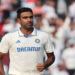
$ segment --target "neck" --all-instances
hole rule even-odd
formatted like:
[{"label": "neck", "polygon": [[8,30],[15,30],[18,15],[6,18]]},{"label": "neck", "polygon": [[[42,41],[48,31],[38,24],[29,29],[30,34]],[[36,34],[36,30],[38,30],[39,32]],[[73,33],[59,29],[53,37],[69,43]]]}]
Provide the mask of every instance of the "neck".
[{"label": "neck", "polygon": [[27,36],[28,36],[33,32],[33,28],[25,29],[21,27],[20,29],[22,33],[26,35]]}]

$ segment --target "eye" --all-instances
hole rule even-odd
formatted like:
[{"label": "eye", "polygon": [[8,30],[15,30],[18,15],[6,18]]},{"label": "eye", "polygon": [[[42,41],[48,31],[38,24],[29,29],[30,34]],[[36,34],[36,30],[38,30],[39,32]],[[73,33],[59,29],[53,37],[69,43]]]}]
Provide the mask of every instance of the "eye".
[{"label": "eye", "polygon": [[33,16],[30,16],[30,18],[33,18]]},{"label": "eye", "polygon": [[26,19],[29,18],[25,16],[22,18]]},{"label": "eye", "polygon": [[25,16],[23,17],[24,19],[31,18],[32,20],[33,16]]}]

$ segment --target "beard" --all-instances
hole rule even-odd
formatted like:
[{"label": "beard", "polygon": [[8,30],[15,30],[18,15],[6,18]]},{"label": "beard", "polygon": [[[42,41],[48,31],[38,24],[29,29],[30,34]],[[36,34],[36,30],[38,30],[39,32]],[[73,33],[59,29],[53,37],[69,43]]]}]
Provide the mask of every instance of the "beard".
[{"label": "beard", "polygon": [[32,29],[33,27],[33,23],[28,23],[24,25],[22,25],[23,28],[29,30],[27,29]]}]

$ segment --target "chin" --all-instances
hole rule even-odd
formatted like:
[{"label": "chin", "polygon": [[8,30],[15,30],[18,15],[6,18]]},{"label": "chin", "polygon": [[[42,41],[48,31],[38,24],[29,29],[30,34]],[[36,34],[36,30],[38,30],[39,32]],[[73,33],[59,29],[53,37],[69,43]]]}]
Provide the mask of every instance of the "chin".
[{"label": "chin", "polygon": [[24,29],[30,29],[34,27],[32,26],[28,27]]},{"label": "chin", "polygon": [[33,28],[33,26],[29,27],[27,28]]}]

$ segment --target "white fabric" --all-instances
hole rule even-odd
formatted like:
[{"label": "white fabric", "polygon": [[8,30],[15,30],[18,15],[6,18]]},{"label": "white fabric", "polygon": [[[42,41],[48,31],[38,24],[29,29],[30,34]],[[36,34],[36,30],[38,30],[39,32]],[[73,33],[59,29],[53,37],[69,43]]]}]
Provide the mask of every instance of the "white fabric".
[{"label": "white fabric", "polygon": [[63,59],[65,63],[67,68],[70,69],[75,69],[75,48],[69,48],[65,49],[62,55],[62,59]]},{"label": "white fabric", "polygon": [[69,26],[71,21],[70,18],[67,17],[65,20],[64,24],[59,28],[56,34],[56,36],[58,39],[58,43],[60,46],[61,47],[58,46],[61,51],[64,47],[64,40],[66,36],[66,32],[65,34],[66,30],[68,30]]},{"label": "white fabric", "polygon": [[51,75],[69,75],[67,71],[63,70],[58,70],[60,69],[56,68],[52,70],[54,71],[51,72]]},{"label": "white fabric", "polygon": [[69,7],[69,12],[72,17],[75,17],[75,2],[73,2]]},{"label": "white fabric", "polygon": [[31,71],[29,72],[28,70],[28,72],[17,74],[8,74],[11,75],[49,75],[48,72],[49,71],[40,72],[40,73],[37,71]]},{"label": "white fabric", "polygon": [[40,29],[43,31],[50,33],[54,31],[56,29],[53,27],[49,26],[48,20],[45,18],[44,17],[42,21],[43,25]]},{"label": "white fabric", "polygon": [[26,72],[31,71],[37,71],[36,67],[38,63],[44,64],[43,63],[44,51],[47,53],[52,53],[54,48],[53,47],[52,43],[48,34],[44,32],[39,31],[35,29],[34,30],[31,35],[33,36],[30,36],[26,37],[20,30],[19,28],[19,30],[11,33],[6,34],[3,38],[0,44],[0,52],[7,53],[9,49],[10,61],[9,70],[9,74],[20,74],[22,71],[22,73],[28,71]]},{"label": "white fabric", "polygon": [[59,28],[56,34],[56,35],[59,39],[63,39],[65,35],[64,36],[65,32],[65,29],[66,31],[69,27],[71,21],[70,18],[67,17],[65,20],[64,24]]},{"label": "white fabric", "polygon": [[8,75],[8,66],[7,65],[3,65],[4,69],[5,75]]},{"label": "white fabric", "polygon": [[14,25],[10,23],[9,24],[5,24],[3,27],[3,31],[6,32],[10,32],[14,30]]},{"label": "white fabric", "polygon": [[46,14],[50,12],[51,13],[55,13],[55,9],[51,6],[44,4],[46,5],[43,5],[42,9],[43,7],[43,9],[46,13]]},{"label": "white fabric", "polygon": [[65,31],[67,32],[64,33],[66,33],[66,37],[69,39],[75,39],[75,27],[72,28],[74,29],[68,28],[69,29]]},{"label": "white fabric", "polygon": [[65,0],[58,0],[58,1],[57,5],[58,3],[57,8],[57,12],[60,14],[66,14],[67,12],[67,6]]},{"label": "white fabric", "polygon": [[45,15],[46,19],[50,20],[48,19],[52,18],[57,18],[57,16],[55,12],[55,8],[51,6],[45,4],[45,6],[44,4],[42,8],[46,14]]}]

